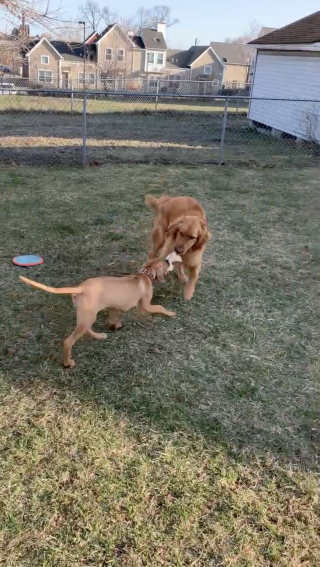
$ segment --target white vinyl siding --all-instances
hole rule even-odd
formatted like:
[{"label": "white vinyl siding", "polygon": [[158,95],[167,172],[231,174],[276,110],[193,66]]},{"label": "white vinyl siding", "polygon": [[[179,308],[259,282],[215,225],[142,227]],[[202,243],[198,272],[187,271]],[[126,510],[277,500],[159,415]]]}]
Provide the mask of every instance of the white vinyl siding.
[{"label": "white vinyl siding", "polygon": [[319,100],[320,86],[320,54],[301,55],[294,52],[285,55],[280,53],[274,54],[259,51],[257,56],[252,91],[252,97],[266,98],[295,99],[299,101],[275,101],[253,100],[250,106],[249,115],[250,119],[270,127],[300,138],[320,141],[320,102],[307,102],[300,99],[308,99]]}]

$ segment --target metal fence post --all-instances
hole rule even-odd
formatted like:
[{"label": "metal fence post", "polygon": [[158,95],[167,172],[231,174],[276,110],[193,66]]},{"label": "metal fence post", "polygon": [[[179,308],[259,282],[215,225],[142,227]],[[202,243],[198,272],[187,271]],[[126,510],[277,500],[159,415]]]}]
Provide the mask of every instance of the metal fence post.
[{"label": "metal fence post", "polygon": [[86,91],[84,91],[83,96],[83,140],[82,163],[83,167],[85,167],[87,163],[87,154],[86,156],[87,150],[86,146],[87,134],[87,95]]},{"label": "metal fence post", "polygon": [[155,106],[155,107],[156,112],[158,108],[159,92],[159,85],[160,81],[158,78],[157,83],[156,91]]},{"label": "metal fence post", "polygon": [[227,121],[228,105],[228,97],[226,97],[225,102],[224,112],[223,119],[221,135],[220,147],[219,158],[219,165],[223,165],[224,163],[224,146],[226,130]]},{"label": "metal fence post", "polygon": [[72,78],[71,81],[71,114],[73,114],[73,104],[74,98],[73,83]]}]

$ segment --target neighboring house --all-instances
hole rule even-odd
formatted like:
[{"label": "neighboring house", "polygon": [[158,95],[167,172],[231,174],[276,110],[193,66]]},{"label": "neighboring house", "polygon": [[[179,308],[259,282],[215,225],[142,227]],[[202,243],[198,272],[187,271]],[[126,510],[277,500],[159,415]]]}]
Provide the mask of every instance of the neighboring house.
[{"label": "neighboring house", "polygon": [[21,75],[22,71],[22,60],[20,52],[20,47],[23,40],[16,35],[0,33],[0,68],[5,68],[10,69],[10,73],[14,75]]},{"label": "neighboring house", "polygon": [[[270,99],[285,99],[286,102],[275,100],[252,100],[249,111],[249,117],[254,123],[261,124],[273,129],[273,133],[277,135],[284,133],[306,140],[320,141],[320,11],[250,42],[257,50],[257,54],[251,94],[255,97]],[[297,99],[291,102],[287,99]],[[305,102],[309,99],[315,102]]]},{"label": "neighboring house", "polygon": [[[94,32],[86,39],[85,47],[79,43],[49,40],[45,38],[30,43],[24,53],[24,64],[23,75],[31,80],[68,89],[71,85],[80,86],[85,84],[91,88],[100,87],[115,79],[120,80],[124,79],[147,78],[152,82],[163,75],[166,63],[166,59],[165,24],[158,24],[157,30],[142,29],[139,36],[128,34],[117,23],[109,26],[101,33]],[[86,60],[84,63],[84,50],[86,54]]]},{"label": "neighboring house", "polygon": [[233,85],[237,88],[239,84],[249,83],[249,76],[250,66],[253,54],[253,49],[247,45],[227,42],[211,42],[211,46],[215,53],[223,63],[224,67],[223,84]]},{"label": "neighboring house", "polygon": [[241,85],[248,82],[249,73],[251,60],[254,49],[244,44],[237,44],[225,42],[211,42],[210,46],[192,46],[187,51],[169,49],[167,52],[167,66],[166,70],[169,79],[182,79],[198,81],[216,81],[221,85],[226,85],[231,88],[237,88]]},{"label": "neighboring house", "polygon": [[212,81],[215,80],[221,82],[223,77],[223,64],[222,62],[210,46],[197,46],[191,46],[188,50],[183,51],[179,50],[169,49],[167,53],[166,74],[168,79],[173,80]]}]

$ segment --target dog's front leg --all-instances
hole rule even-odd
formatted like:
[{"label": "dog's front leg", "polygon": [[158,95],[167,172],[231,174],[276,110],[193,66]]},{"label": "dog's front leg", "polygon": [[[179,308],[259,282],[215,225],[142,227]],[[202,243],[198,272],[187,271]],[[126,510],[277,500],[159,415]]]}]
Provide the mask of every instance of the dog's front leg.
[{"label": "dog's front leg", "polygon": [[166,310],[163,306],[159,305],[153,305],[151,304],[149,299],[147,298],[143,298],[140,303],[140,308],[144,311],[148,313],[153,315],[157,314],[162,315],[169,317],[174,317],[176,314],[176,312]]}]

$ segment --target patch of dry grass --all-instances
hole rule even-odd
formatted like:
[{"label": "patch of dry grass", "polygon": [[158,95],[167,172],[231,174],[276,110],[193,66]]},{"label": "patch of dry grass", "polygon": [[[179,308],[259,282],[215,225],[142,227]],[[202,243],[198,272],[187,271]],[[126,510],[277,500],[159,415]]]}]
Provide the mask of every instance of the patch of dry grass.
[{"label": "patch of dry grass", "polygon": [[[0,507],[0,562],[11,567],[150,566],[317,566],[320,560],[317,467],[319,419],[319,267],[320,263],[318,169],[272,169],[121,165],[84,170],[79,169],[0,167],[0,212],[2,269],[0,334],[2,339],[0,392],[1,462]],[[155,300],[179,313],[174,321],[144,318],[134,312],[125,315],[125,328],[103,342],[84,340],[75,345],[76,369],[67,372],[61,368],[61,341],[71,330],[75,316],[70,301],[31,290],[18,281],[19,268],[12,267],[11,258],[19,252],[42,253],[46,264],[28,271],[28,276],[53,285],[73,284],[93,275],[131,273],[139,269],[147,253],[152,216],[142,203],[145,192],[195,195],[204,205],[214,237],[208,248],[195,298],[188,305],[182,301],[180,284],[173,277],[155,290]],[[105,330],[106,320],[102,313],[95,328]]]}]

